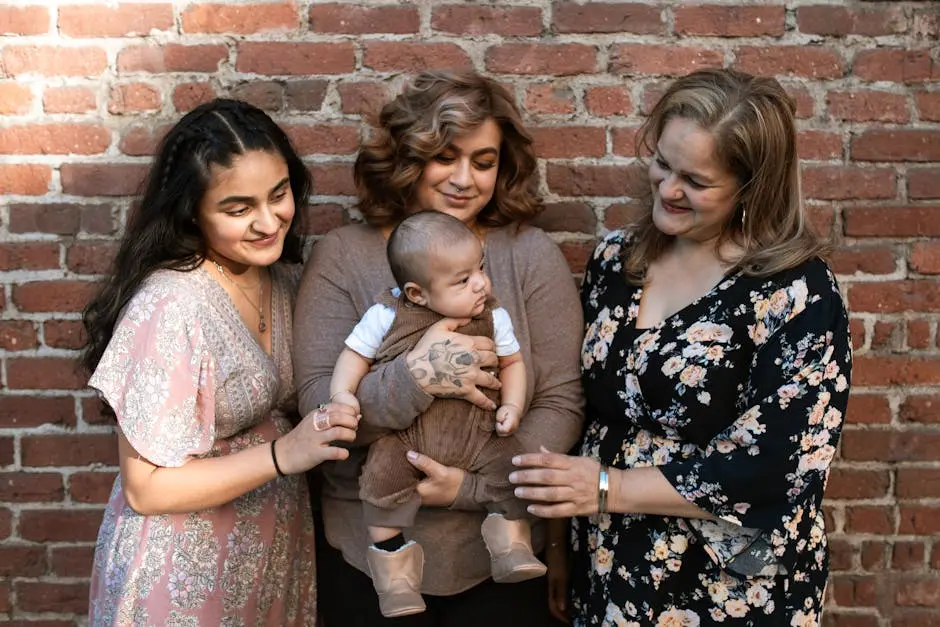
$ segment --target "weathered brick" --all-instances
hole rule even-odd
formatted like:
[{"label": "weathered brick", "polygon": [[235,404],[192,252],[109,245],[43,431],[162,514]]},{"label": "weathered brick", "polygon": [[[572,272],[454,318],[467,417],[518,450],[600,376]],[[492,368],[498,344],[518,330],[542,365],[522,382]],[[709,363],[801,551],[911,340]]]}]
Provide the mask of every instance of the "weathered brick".
[{"label": "weathered brick", "polygon": [[192,4],[183,10],[181,17],[182,29],[184,33],[228,34],[246,35],[274,31],[287,33],[298,31],[300,24],[296,2],[269,2],[265,3],[232,4],[224,3],[208,3]]}]

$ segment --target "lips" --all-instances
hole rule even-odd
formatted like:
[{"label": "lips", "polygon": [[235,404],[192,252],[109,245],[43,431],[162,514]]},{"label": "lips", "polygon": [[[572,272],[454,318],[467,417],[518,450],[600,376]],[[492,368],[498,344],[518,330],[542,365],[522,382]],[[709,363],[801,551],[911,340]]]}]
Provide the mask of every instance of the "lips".
[{"label": "lips", "polygon": [[443,195],[450,203],[460,205],[466,204],[474,198],[473,196],[457,196],[449,194],[444,193]]},{"label": "lips", "polygon": [[661,206],[667,213],[676,214],[682,214],[691,211],[691,209],[676,206],[666,202],[660,199]]}]

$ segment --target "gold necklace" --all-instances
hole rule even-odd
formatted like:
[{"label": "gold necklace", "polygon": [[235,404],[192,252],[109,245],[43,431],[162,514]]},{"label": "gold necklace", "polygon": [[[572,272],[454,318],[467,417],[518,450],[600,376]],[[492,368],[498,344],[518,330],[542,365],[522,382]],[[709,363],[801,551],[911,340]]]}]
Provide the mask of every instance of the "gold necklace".
[{"label": "gold necklace", "polygon": [[259,333],[264,333],[267,327],[263,307],[263,278],[259,273],[259,303],[253,302],[244,288],[231,277],[227,273],[221,265],[215,259],[210,259],[218,271],[220,275],[236,287],[243,295],[249,303],[258,311],[259,319],[258,329]]}]

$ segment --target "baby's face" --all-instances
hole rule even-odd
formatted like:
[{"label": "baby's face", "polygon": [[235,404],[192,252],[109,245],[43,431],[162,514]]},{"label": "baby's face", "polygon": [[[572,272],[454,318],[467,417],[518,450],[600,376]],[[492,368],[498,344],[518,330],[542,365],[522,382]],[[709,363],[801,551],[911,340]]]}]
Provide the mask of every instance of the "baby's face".
[{"label": "baby's face", "polygon": [[430,284],[424,291],[428,308],[446,317],[463,318],[479,315],[483,310],[487,298],[491,292],[491,282],[483,269],[483,248],[476,238],[468,239],[465,242],[448,248],[434,251],[429,257],[428,273],[430,277]]}]

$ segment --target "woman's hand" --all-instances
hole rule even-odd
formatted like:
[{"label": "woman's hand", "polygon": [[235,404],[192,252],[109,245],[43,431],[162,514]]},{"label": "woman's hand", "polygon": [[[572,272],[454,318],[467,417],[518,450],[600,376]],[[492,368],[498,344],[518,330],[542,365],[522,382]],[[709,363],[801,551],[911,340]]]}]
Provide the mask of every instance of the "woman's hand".
[{"label": "woman's hand", "polygon": [[417,383],[427,394],[442,398],[458,398],[466,400],[484,409],[495,410],[496,406],[478,387],[498,390],[501,386],[499,378],[483,368],[494,368],[499,364],[492,338],[455,333],[456,329],[468,323],[469,319],[451,319],[447,318],[429,327],[419,342],[406,356],[406,362]]},{"label": "woman's hand", "polygon": [[550,541],[547,545],[545,552],[545,561],[547,566],[548,600],[550,612],[553,617],[566,624],[571,623],[568,614],[568,597],[569,593],[568,582],[568,572],[567,543],[559,541]]},{"label": "woman's hand", "polygon": [[354,442],[360,417],[356,408],[342,403],[334,402],[308,413],[292,431],[278,439],[276,446],[277,463],[285,474],[291,474],[303,472],[329,460],[345,460],[349,454],[347,449],[332,445],[333,442]]},{"label": "woman's hand", "polygon": [[542,452],[519,455],[513,458],[513,465],[522,468],[511,473],[509,477],[510,482],[517,485],[514,492],[518,498],[537,502],[528,506],[528,511],[534,515],[545,518],[553,518],[594,515],[597,511],[597,500],[600,466],[598,462],[589,458],[552,453],[543,448]]},{"label": "woman's hand", "polygon": [[452,505],[457,496],[464,477],[465,471],[461,469],[443,465],[427,456],[410,450],[407,454],[408,461],[416,468],[425,474],[426,478],[419,482],[416,489],[422,500],[422,506],[431,507],[448,507]]}]

